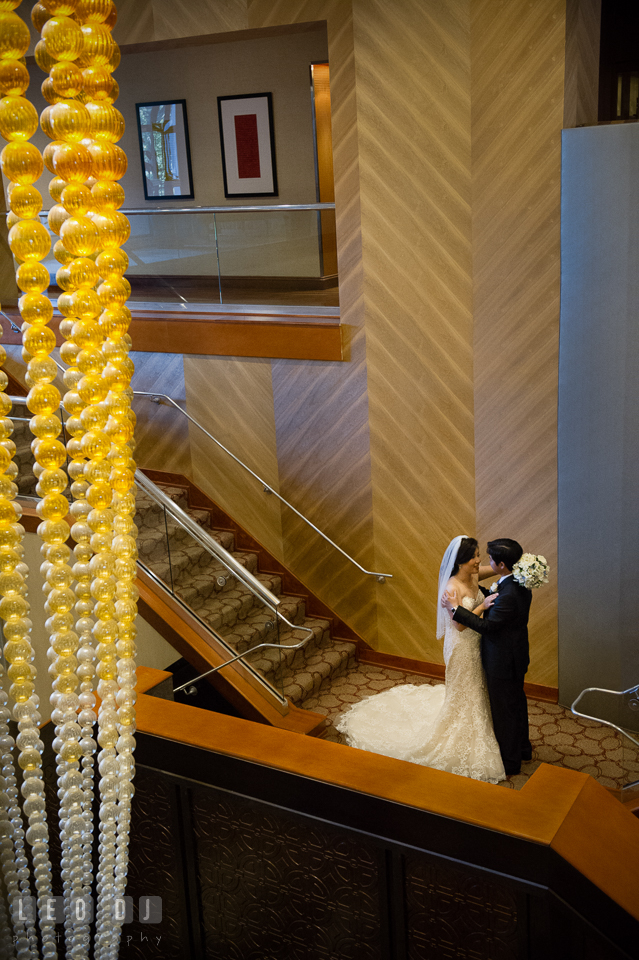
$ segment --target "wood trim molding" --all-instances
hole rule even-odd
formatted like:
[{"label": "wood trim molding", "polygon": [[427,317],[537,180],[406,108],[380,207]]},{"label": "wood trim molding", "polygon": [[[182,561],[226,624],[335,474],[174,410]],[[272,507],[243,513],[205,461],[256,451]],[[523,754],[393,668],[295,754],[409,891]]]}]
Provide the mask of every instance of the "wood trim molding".
[{"label": "wood trim molding", "polygon": [[5,393],[15,396],[24,397],[26,398],[28,391],[25,387],[15,376],[5,369],[5,373],[8,379],[8,384]]},{"label": "wood trim molding", "polygon": [[[133,350],[143,352],[263,358],[298,359],[325,361],[347,361],[349,354],[346,329],[337,320],[327,321],[267,319],[256,316],[189,314],[189,317],[160,315],[137,310],[133,307],[133,318],[129,331],[133,341]],[[13,330],[6,316],[0,318],[5,343],[15,345],[22,344],[22,334]],[[54,317],[50,324],[59,347],[64,341],[58,330],[60,318]],[[21,322],[16,309],[7,307],[4,312]]]},{"label": "wood trim molding", "polygon": [[547,686],[535,683],[524,682],[524,691],[528,699],[534,699],[551,703],[558,703],[558,688],[551,686]]},{"label": "wood trim molding", "polygon": [[246,318],[206,319],[196,318],[182,319],[144,318],[140,312],[135,312],[129,331],[136,351],[261,358],[301,359],[323,361],[343,361],[342,329],[339,323],[281,322]]},{"label": "wood trim molding", "polygon": [[[381,666],[392,669],[402,670],[422,676],[441,680],[445,680],[445,668],[444,664],[399,657],[374,650],[367,645],[365,641],[361,640],[358,644],[358,658],[361,663],[367,663]],[[558,703],[558,691],[557,687],[544,686],[539,684],[525,682],[524,688],[527,698],[553,703]]]}]

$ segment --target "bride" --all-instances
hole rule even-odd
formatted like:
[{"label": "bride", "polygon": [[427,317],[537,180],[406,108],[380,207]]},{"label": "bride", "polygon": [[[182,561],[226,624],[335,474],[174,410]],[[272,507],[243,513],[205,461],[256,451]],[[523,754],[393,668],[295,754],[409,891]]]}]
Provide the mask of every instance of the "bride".
[{"label": "bride", "polygon": [[496,595],[482,596],[477,581],[495,575],[490,567],[480,568],[478,543],[474,538],[457,536],[449,544],[440,568],[437,610],[437,638],[444,637],[445,684],[419,686],[408,684],[395,687],[353,705],[342,717],[337,725],[351,746],[465,776],[494,783],[505,779],[505,771],[493,729],[490,708],[480,654],[480,634],[453,621],[441,604],[442,594],[456,595],[456,601],[479,616],[494,603]]}]

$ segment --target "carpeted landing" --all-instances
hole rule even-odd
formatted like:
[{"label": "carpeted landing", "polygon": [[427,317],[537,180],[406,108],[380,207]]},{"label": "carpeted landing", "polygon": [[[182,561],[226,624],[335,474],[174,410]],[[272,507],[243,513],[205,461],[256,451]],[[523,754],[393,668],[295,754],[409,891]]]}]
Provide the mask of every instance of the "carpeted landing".
[{"label": "carpeted landing", "polygon": [[[542,762],[579,770],[592,776],[605,787],[618,788],[639,779],[639,750],[628,740],[605,725],[574,717],[570,711],[556,704],[530,699],[528,705],[533,761],[522,764],[521,774],[507,778],[499,786],[519,790]],[[340,714],[352,704],[401,683],[422,684],[440,682],[417,675],[377,666],[360,663],[340,678],[333,679],[329,690],[319,690],[317,696],[306,699],[303,707],[324,714],[329,722],[323,738],[344,744],[344,739],[334,726]]]}]

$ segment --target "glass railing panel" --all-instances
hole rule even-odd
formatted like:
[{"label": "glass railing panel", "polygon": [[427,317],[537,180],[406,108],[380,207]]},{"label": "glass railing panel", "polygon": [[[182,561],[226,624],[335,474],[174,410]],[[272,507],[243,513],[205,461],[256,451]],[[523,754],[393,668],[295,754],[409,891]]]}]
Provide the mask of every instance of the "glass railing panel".
[{"label": "glass railing panel", "polygon": [[237,213],[216,213],[216,219],[222,298],[223,303],[292,304],[302,306],[339,306],[336,267],[328,277],[324,268],[323,245],[325,240],[329,254],[335,243],[335,212],[311,210],[256,211]]},{"label": "glass railing panel", "polygon": [[136,494],[136,508],[135,523],[138,530],[137,541],[139,561],[170,593],[174,594],[168,527],[169,520],[165,508],[160,504],[155,502],[143,491],[138,490]]},{"label": "glass railing panel", "polygon": [[[131,223],[131,234],[125,246],[129,259],[127,275],[132,287],[131,303],[165,304],[164,309],[228,305],[248,304],[289,307],[338,307],[335,209],[296,209],[292,206],[263,205],[227,208],[150,208],[123,209]],[[60,265],[50,253],[44,262],[50,273],[52,285]],[[52,247],[58,238],[51,233]],[[46,212],[40,217],[47,226]]]},{"label": "glass railing panel", "polygon": [[127,276],[132,284],[132,301],[151,301],[155,299],[182,302],[220,302],[215,234],[215,213],[190,214],[186,212],[172,213],[151,212],[142,214],[129,212],[131,234],[125,248],[129,258]]},{"label": "glass railing panel", "polygon": [[[263,643],[279,644],[278,619],[274,611],[244,583],[217,557],[210,554],[191,534],[172,518],[167,516],[167,534],[171,564],[174,594],[192,610],[198,618],[226,642],[235,653],[242,654]],[[246,658],[246,662],[252,664],[281,694],[282,686],[281,659],[279,649],[275,647],[258,650]],[[257,555],[234,550],[232,534],[224,532],[216,533],[210,533],[246,570],[263,580],[257,573]],[[177,495],[177,504],[189,513],[188,504]],[[268,578],[263,585],[270,588],[272,580],[277,579],[276,590],[279,584],[279,578]]]},{"label": "glass railing panel", "polygon": [[320,278],[321,268],[318,238],[318,212],[313,210],[288,211],[262,211],[217,213],[216,217],[221,275],[226,281],[236,277],[297,277]]},{"label": "glass railing panel", "polygon": [[[283,685],[279,638],[280,633],[277,615],[216,556],[211,554],[165,507],[154,501],[146,491],[139,489],[137,499],[138,550],[140,562],[210,630],[229,646],[229,659],[236,654],[243,654],[262,643],[274,644],[274,648],[266,648],[249,655],[246,659],[281,695]],[[234,552],[235,559],[253,574],[256,564],[256,555]],[[226,549],[233,550],[232,534],[223,532],[210,534]],[[188,505],[176,491],[175,503],[187,511]],[[270,588],[271,583],[275,578],[264,579],[264,585]]]}]

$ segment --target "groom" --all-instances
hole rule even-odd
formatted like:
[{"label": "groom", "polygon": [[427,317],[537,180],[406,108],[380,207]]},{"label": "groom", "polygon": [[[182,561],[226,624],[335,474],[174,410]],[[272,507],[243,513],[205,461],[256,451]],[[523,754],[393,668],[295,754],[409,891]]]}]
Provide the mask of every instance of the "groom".
[{"label": "groom", "polygon": [[[494,730],[507,776],[520,773],[521,762],[531,760],[532,749],[529,737],[527,703],[524,691],[524,679],[529,663],[528,632],[527,626],[532,595],[531,591],[520,585],[512,576],[512,570],[523,554],[521,546],[514,540],[504,538],[488,542],[487,547],[492,573],[485,568],[480,572],[486,577],[496,574],[500,576],[497,586],[496,599],[481,618],[461,606],[456,606],[446,594],[442,601],[451,613],[454,620],[482,635],[481,654],[491,707]],[[480,586],[480,590],[487,596],[489,591]]]}]

